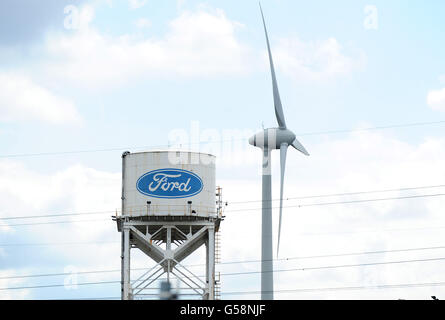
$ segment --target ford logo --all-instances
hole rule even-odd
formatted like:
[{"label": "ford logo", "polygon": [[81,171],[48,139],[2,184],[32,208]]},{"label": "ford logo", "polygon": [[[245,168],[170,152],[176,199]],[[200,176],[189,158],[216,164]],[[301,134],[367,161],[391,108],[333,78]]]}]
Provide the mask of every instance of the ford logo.
[{"label": "ford logo", "polygon": [[143,174],[138,180],[136,186],[139,192],[145,195],[158,198],[184,198],[193,196],[201,192],[203,188],[203,183],[200,177],[194,173],[189,171],[178,169],[159,169]]}]

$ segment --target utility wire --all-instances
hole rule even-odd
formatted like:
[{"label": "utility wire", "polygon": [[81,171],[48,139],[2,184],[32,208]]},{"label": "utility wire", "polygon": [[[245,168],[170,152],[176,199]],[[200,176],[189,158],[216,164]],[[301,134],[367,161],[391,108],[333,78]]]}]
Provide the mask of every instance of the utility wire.
[{"label": "utility wire", "polygon": [[305,136],[322,135],[335,134],[355,132],[366,131],[382,130],[394,128],[398,128],[411,127],[419,126],[436,125],[445,124],[445,120],[440,120],[442,121],[420,122],[410,123],[394,125],[383,126],[379,126],[363,128],[356,129],[334,130],[326,131],[310,132],[297,134],[297,136]]},{"label": "utility wire", "polygon": [[[120,151],[130,149],[149,149],[170,147],[170,144],[166,144],[162,145],[143,146],[131,147],[127,147],[101,148],[85,150],[60,151],[56,152],[25,153],[17,154],[6,154],[0,155],[0,158],[15,158],[24,157],[47,156],[75,154],[90,153],[103,152]],[[413,127],[417,126],[438,125],[445,124],[445,120],[440,121],[420,122],[383,126],[379,126],[356,129],[350,129],[334,130],[302,133],[295,134],[298,136],[306,136],[325,135],[356,132],[379,130],[394,128]],[[186,146],[224,142],[239,141],[247,141],[246,137],[241,139],[233,139],[212,141],[210,142],[206,141],[189,143],[182,144]]]},{"label": "utility wire", "polygon": [[17,247],[36,246],[61,246],[80,245],[84,245],[101,244],[120,243],[120,241],[90,241],[86,242],[61,242],[41,243],[12,243],[0,244],[0,247]]},{"label": "utility wire", "polygon": [[280,269],[269,271],[252,271],[229,273],[221,273],[220,276],[232,276],[253,274],[264,273],[286,272],[297,271],[308,271],[312,270],[333,269],[343,268],[358,267],[362,267],[380,265],[397,264],[412,263],[423,262],[440,261],[444,261],[445,257],[440,257],[438,258],[417,259],[411,260],[404,260],[394,261],[380,262],[366,263],[354,264],[334,265],[322,266],[310,267],[298,268],[284,269]]},{"label": "utility wire", "polygon": [[[296,197],[291,197],[283,198],[283,201],[289,200],[300,199],[320,198],[327,197],[345,196],[356,195],[366,194],[379,193],[389,192],[404,191],[409,191],[423,189],[441,188],[445,187],[445,185],[431,185],[429,186],[410,187],[400,188],[386,189],[366,191],[360,191],[340,193],[336,193],[317,195],[300,196]],[[227,201],[229,205],[233,204],[246,203],[261,202],[264,200],[258,199],[257,200],[239,201],[233,202]],[[279,201],[280,199],[278,198],[270,200],[268,201]]]},{"label": "utility wire", "polygon": [[[0,291],[11,290],[17,290],[32,289],[51,288],[60,287],[64,287],[67,285],[63,284],[52,284],[50,285],[46,285],[30,286],[14,287],[4,288],[0,288]],[[76,285],[81,286],[94,285],[113,284],[117,283],[121,283],[121,281],[100,281],[96,282],[90,282],[76,283]]]},{"label": "utility wire", "polygon": [[[272,292],[279,293],[304,292],[334,291],[360,290],[388,289],[409,288],[420,287],[424,287],[445,286],[445,282],[432,282],[428,283],[390,284],[379,285],[359,286],[339,287],[317,288],[311,288],[287,289],[275,290]],[[239,292],[232,292],[220,293],[223,295],[236,295],[255,294],[259,294],[263,291],[243,291]]]},{"label": "utility wire", "polygon": [[[426,262],[437,261],[441,261],[445,260],[445,257],[439,257],[441,258],[422,259],[408,260],[390,261],[386,262],[366,263],[357,264],[339,265],[312,267],[303,268],[283,269],[263,272],[266,273],[275,273],[297,271],[305,271],[327,269],[347,268],[352,267],[362,267],[378,265],[383,265],[394,264]],[[35,289],[46,288],[59,287],[63,287],[67,285],[63,284],[52,284],[50,285],[24,286],[18,287],[8,287],[0,288],[0,291],[12,290]],[[246,271],[248,272],[225,273],[220,273],[219,276],[235,276],[256,274],[263,273],[262,271]],[[77,283],[77,285],[93,285],[110,284],[121,283],[121,281],[100,281],[96,282],[85,282]],[[200,277],[204,277],[202,274]],[[174,277],[171,279],[175,279]]]},{"label": "utility wire", "polygon": [[[295,257],[275,259],[270,259],[273,261],[285,261],[296,260],[315,259],[322,258],[337,257],[354,256],[363,255],[378,254],[391,253],[402,252],[419,251],[432,250],[445,249],[445,246],[437,246],[435,247],[412,248],[404,249],[385,250],[371,251],[360,252],[344,253],[332,254],[318,255]],[[248,260],[244,261],[234,261],[219,263],[220,264],[231,264],[246,263],[261,262],[264,260]],[[263,261],[268,261],[267,259]]]},{"label": "utility wire", "polygon": [[[300,233],[294,234],[297,236],[308,236],[331,235],[345,234],[368,233],[373,233],[385,231],[391,232],[394,231],[405,231],[422,230],[426,230],[445,229],[445,226],[434,226],[430,227],[424,227],[402,228],[391,228],[375,230],[359,230],[355,231],[333,232],[322,232],[304,233]],[[94,242],[88,241],[90,242],[69,242],[65,243],[61,242],[37,243],[10,243],[0,244],[0,247],[10,247],[17,246],[17,247],[24,246],[52,246],[75,245],[85,245],[107,243],[121,243],[118,241],[100,241]],[[83,220],[81,221],[75,221],[78,222],[84,222],[90,220]],[[108,220],[98,220],[101,221],[110,221]],[[99,221],[97,220],[91,220],[94,221]]]},{"label": "utility wire", "polygon": [[[396,197],[380,198],[369,199],[355,200],[344,201],[315,203],[303,204],[288,206],[284,206],[281,208],[299,208],[306,207],[323,206],[343,204],[354,204],[374,202],[394,200],[403,200],[410,199],[427,198],[445,196],[445,193],[438,193],[436,194],[432,194],[416,195]],[[57,222],[28,223],[24,224],[14,224],[10,225],[6,224],[0,224],[0,227],[21,226],[25,226],[47,224],[74,223],[75,221],[59,221]],[[256,211],[263,209],[261,208],[248,208],[244,209],[238,209],[234,210],[230,209],[226,209],[225,213],[237,212]],[[92,213],[80,213],[78,214],[66,214],[66,216],[74,215],[89,214],[94,214]],[[23,217],[12,217],[9,219],[20,219]],[[100,219],[99,221],[109,221],[111,220]],[[279,207],[271,207],[271,209],[279,209]],[[49,215],[46,217],[52,217],[55,215]],[[77,221],[78,222],[84,222],[88,220]],[[40,219],[44,216],[39,216]],[[59,216],[64,216],[62,215],[56,215]]]},{"label": "utility wire", "polygon": [[[432,197],[445,196],[445,193],[439,193],[437,194],[414,195],[408,196],[394,197],[382,198],[368,199],[356,200],[344,201],[330,202],[314,203],[304,204],[289,206],[283,206],[283,208],[298,208],[305,207],[322,206],[342,204],[351,204],[371,202],[397,200],[411,199]],[[246,209],[238,209],[236,210],[226,209],[225,212],[254,211],[259,210],[263,208],[250,208]],[[280,207],[272,207],[272,209],[277,209]]]},{"label": "utility wire", "polygon": [[107,211],[102,211],[82,212],[69,213],[61,214],[47,214],[43,215],[25,216],[4,217],[0,218],[0,220],[6,220],[25,219],[43,218],[52,217],[60,217],[69,216],[90,215],[94,215],[108,213],[112,213],[116,211],[117,210],[105,210]]},{"label": "utility wire", "polygon": [[[377,193],[397,191],[404,191],[413,190],[445,187],[445,185],[432,185],[428,186],[408,187],[403,188],[385,189],[379,190],[338,193],[292,197],[285,198],[282,200],[286,201],[294,199],[304,199],[328,197],[339,196],[345,196],[362,194]],[[58,217],[88,215],[96,215],[108,213],[115,213],[116,209],[110,210],[84,212],[78,212],[59,214],[47,214],[28,216],[16,216],[0,217],[0,221],[23,219],[49,218]],[[416,195],[401,197],[374,199],[357,200],[323,203],[306,204],[298,205],[297,207],[316,205],[338,204],[345,203],[351,203],[375,201],[380,201],[398,199],[403,199],[423,197],[428,197],[444,195],[444,194],[436,194],[434,195]],[[257,202],[261,202],[263,200],[251,200],[247,201],[230,202],[236,204]],[[258,209],[250,209],[236,210],[226,209],[229,211],[235,211],[256,210]],[[0,225],[0,226],[13,226],[11,225]],[[296,207],[294,206],[286,206],[289,207]],[[23,223],[18,225],[24,225]],[[280,199],[275,199],[275,201]]]},{"label": "utility wire", "polygon": [[[445,286],[445,282],[428,282],[426,283],[407,283],[374,285],[364,286],[355,286],[335,287],[313,288],[307,288],[285,289],[278,289],[272,291],[275,293],[284,293],[307,292],[315,292],[338,291],[344,291],[367,290],[396,289],[405,288],[432,287]],[[232,291],[233,292],[222,292],[221,296],[238,295],[259,294],[263,291],[240,291],[236,292]],[[94,298],[78,298],[74,300],[109,300],[122,299],[119,297],[96,297]],[[271,292],[270,290],[265,292]]]},{"label": "utility wire", "polygon": [[88,220],[76,220],[66,221],[46,222],[24,223],[14,224],[0,224],[0,227],[7,227],[26,226],[47,225],[58,224],[69,224],[89,222],[106,221],[110,222],[112,220],[108,219],[92,219]]},{"label": "utility wire", "polygon": [[360,230],[350,231],[328,232],[311,232],[297,233],[296,236],[310,236],[331,235],[351,234],[364,233],[373,233],[380,232],[385,231],[383,232],[400,231],[405,231],[426,230],[430,230],[445,229],[445,226],[435,226],[427,227],[429,226],[425,227],[421,227],[399,228],[387,228],[376,230]]},{"label": "utility wire", "polygon": [[[445,229],[445,226],[428,226],[424,227],[400,228],[391,228],[375,230],[360,230],[352,231],[330,232],[321,232],[301,233],[295,234],[298,236],[308,236],[331,235],[345,234],[368,233],[373,233],[385,231],[405,231],[422,230],[426,230]],[[34,226],[39,225],[58,224],[62,224],[79,223],[95,221],[101,221],[112,222],[108,219],[95,219],[93,220],[85,220],[65,221],[57,222],[35,223],[20,224],[6,225],[0,225],[0,227],[23,226]],[[53,243],[48,243],[49,246]]]},{"label": "utility wire", "polygon": [[[370,263],[350,264],[341,265],[321,266],[299,268],[275,270],[268,272],[279,272],[300,271],[324,269],[330,269],[352,267],[370,266],[374,265],[395,264],[406,263],[421,262],[438,261],[445,260],[445,257],[441,257],[437,258],[417,259]],[[394,250],[348,253],[300,257],[296,257],[281,259],[272,259],[272,261],[282,261],[310,259],[326,257],[330,257],[351,256],[358,255],[377,254],[395,252],[420,251],[428,250],[443,249],[445,248],[445,246],[441,247],[414,248]],[[38,274],[30,275],[12,276],[0,277],[0,280],[45,277],[58,276],[64,276],[74,274],[72,273],[51,273],[47,274]],[[77,274],[84,274],[107,273],[120,272],[120,269],[113,269],[109,270],[96,270],[75,272]],[[261,273],[261,271],[245,271],[247,272],[224,273],[219,274],[222,276],[226,276],[241,275]],[[243,261],[237,261],[227,262],[223,264],[235,264],[256,262],[260,262],[263,260],[247,260]],[[147,270],[147,268],[135,268],[132,270]],[[187,267],[197,266],[199,265],[187,265]],[[270,261],[269,259],[264,261]]]}]

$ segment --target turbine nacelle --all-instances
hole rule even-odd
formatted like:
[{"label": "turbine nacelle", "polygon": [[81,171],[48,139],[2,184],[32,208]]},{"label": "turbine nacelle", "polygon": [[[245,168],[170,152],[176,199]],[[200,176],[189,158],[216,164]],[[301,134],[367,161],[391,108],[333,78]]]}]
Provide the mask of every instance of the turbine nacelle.
[{"label": "turbine nacelle", "polygon": [[275,128],[269,128],[257,133],[249,139],[249,144],[261,148],[276,149],[280,149],[281,144],[286,143],[290,146],[296,138],[295,134],[291,131],[287,129]]},{"label": "turbine nacelle", "polygon": [[299,151],[306,155],[310,155],[306,150],[296,138],[294,133],[288,129],[276,128],[268,128],[261,131],[249,138],[249,144],[264,149],[280,149],[284,144],[287,149],[287,146],[292,146]]}]

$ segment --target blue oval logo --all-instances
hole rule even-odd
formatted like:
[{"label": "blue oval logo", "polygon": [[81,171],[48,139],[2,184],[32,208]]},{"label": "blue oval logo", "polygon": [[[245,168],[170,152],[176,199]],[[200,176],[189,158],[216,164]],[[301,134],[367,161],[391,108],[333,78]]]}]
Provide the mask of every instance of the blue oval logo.
[{"label": "blue oval logo", "polygon": [[184,198],[193,196],[201,192],[203,188],[203,182],[199,176],[192,172],[180,169],[159,169],[143,174],[138,180],[136,186],[139,192],[145,195],[158,198]]}]

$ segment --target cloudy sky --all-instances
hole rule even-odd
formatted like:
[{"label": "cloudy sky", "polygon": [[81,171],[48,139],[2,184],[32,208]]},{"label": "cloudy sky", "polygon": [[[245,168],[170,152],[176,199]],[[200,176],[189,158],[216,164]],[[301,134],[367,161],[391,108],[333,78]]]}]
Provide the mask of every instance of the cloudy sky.
[{"label": "cloudy sky", "polygon": [[[0,10],[0,299],[106,298],[120,296],[119,272],[81,274],[85,271],[120,269],[120,235],[110,217],[120,205],[121,153],[175,147],[213,153],[217,156],[217,184],[223,187],[224,200],[228,202],[221,231],[223,262],[238,262],[216,266],[221,273],[223,298],[258,298],[259,274],[223,275],[229,273],[259,271],[260,264],[246,261],[260,259],[260,151],[248,145],[246,137],[263,127],[276,127],[264,35],[257,1],[139,0],[2,0]],[[292,149],[288,153],[281,249],[275,275],[276,298],[287,299],[429,299],[433,295],[445,298],[445,249],[443,204],[445,191],[445,88],[444,3],[433,1],[319,1],[263,0],[286,121],[312,155],[306,158]],[[278,154],[273,155],[273,199],[277,198],[279,186]],[[76,216],[17,219],[10,218],[73,213],[91,213]],[[150,262],[135,251],[134,267],[150,267]],[[202,251],[187,260],[190,265],[202,262]],[[93,285],[63,286],[73,282],[111,282]],[[37,277],[22,277],[56,273],[68,275]],[[194,266],[197,273],[205,272],[200,266]],[[49,285],[54,287],[16,289]],[[278,211],[274,211],[275,231]]]}]

